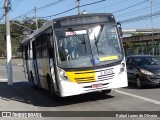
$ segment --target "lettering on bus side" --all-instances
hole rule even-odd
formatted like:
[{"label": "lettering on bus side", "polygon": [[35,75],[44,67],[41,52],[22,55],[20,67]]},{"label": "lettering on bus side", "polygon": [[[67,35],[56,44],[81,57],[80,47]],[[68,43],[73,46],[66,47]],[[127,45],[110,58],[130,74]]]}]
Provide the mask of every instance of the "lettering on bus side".
[{"label": "lettering on bus side", "polygon": [[106,75],[110,75],[113,74],[113,69],[108,69],[100,71],[100,76]]}]

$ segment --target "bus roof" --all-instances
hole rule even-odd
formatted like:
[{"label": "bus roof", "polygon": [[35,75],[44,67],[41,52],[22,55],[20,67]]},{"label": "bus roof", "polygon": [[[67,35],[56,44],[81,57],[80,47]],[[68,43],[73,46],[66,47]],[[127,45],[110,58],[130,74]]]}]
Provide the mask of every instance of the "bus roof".
[{"label": "bus roof", "polygon": [[62,20],[71,18],[84,17],[97,16],[113,16],[113,14],[111,13],[88,13],[90,14],[86,14],[74,15],[62,17],[53,19],[53,21]]},{"label": "bus roof", "polygon": [[[23,43],[29,40],[40,33],[46,29],[51,26],[53,26],[53,22],[54,23],[54,27],[57,28],[61,27],[62,25],[63,27],[69,25],[67,26],[72,25],[77,25],[77,23],[73,23],[75,22],[72,20],[76,19],[79,23],[79,24],[81,23],[82,24],[86,23],[87,24],[91,24],[90,21],[92,20],[89,19],[84,22],[84,19],[80,19],[83,18],[88,18],[92,17],[94,19],[91,19],[95,22],[92,23],[97,22],[116,22],[114,17],[112,13],[90,13],[92,14],[87,14],[75,15],[63,17],[52,19],[54,20],[45,23],[42,27],[35,31],[30,35],[24,39],[23,39],[21,43]],[[101,17],[98,20],[96,17],[99,16]],[[105,17],[107,17],[107,19],[102,18],[102,16]],[[95,19],[94,18],[95,16]]]},{"label": "bus roof", "polygon": [[21,43],[24,43],[29,40],[43,31],[47,28],[53,25],[52,23],[54,22],[50,21],[46,23],[45,23],[42,27],[37,30],[36,30],[30,35],[23,39]]}]

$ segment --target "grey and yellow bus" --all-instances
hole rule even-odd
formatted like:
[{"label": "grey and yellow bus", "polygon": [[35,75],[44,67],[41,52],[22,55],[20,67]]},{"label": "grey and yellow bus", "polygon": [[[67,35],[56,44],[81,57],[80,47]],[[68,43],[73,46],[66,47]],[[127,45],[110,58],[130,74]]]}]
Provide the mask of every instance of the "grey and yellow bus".
[{"label": "grey and yellow bus", "polygon": [[94,14],[90,14],[76,15],[58,18],[51,21],[45,24],[39,29],[26,38],[22,41],[23,51],[23,59],[25,75],[28,79],[35,87],[39,88],[43,88],[49,91],[54,95],[62,97],[69,96],[77,95],[91,92],[102,91],[102,93],[109,93],[112,89],[116,88],[125,87],[128,85],[127,78],[125,58],[124,52],[121,39],[120,31],[116,21],[113,14],[107,13],[96,13]]}]

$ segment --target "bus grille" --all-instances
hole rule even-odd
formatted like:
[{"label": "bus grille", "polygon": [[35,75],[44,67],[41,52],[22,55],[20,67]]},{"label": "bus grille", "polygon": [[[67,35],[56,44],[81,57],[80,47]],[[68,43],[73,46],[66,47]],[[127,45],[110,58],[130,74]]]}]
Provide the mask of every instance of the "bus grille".
[{"label": "bus grille", "polygon": [[84,71],[68,72],[66,72],[67,75],[71,82],[75,82],[79,84],[84,83],[89,83],[98,81],[102,81],[109,80],[114,78],[115,72],[114,74],[111,68],[111,70],[109,69],[105,70],[97,71],[92,70]]},{"label": "bus grille", "polygon": [[98,76],[98,80],[96,81],[102,81],[109,80],[114,78],[114,73],[111,74]]},{"label": "bus grille", "polygon": [[95,81],[94,77],[87,77],[83,78],[76,78],[74,79],[77,83],[81,84],[79,83],[84,83],[95,82]]}]

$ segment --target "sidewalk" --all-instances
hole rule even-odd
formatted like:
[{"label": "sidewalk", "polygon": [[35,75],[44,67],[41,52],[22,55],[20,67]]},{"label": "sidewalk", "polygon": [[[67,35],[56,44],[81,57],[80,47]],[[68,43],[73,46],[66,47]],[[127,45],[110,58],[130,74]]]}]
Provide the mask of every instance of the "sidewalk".
[{"label": "sidewalk", "polygon": [[[23,65],[23,60],[21,59],[12,59],[12,65],[24,66]],[[3,60],[1,57],[0,61],[0,65],[6,65],[6,59],[3,58]]]}]

